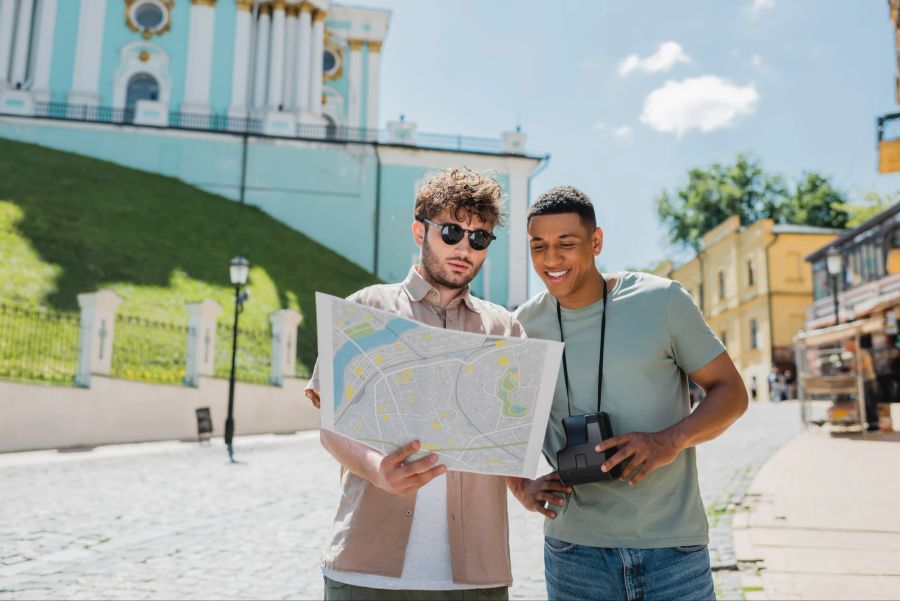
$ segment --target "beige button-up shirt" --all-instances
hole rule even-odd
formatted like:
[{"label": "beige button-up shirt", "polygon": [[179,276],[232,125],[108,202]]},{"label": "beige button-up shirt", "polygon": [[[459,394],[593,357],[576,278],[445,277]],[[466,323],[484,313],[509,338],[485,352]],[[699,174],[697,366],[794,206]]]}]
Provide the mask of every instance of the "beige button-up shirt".
[{"label": "beige button-up shirt", "polygon": [[[416,494],[397,495],[386,492],[347,470],[342,470],[342,495],[324,559],[325,565],[333,570],[375,574],[399,578],[402,574],[405,554],[416,505]],[[504,477],[450,471],[446,474],[447,488],[447,515],[452,574],[454,583],[495,586],[512,583],[509,550],[506,483]],[[503,308],[471,296],[468,287],[443,310],[439,305],[439,293],[412,268],[405,281],[399,284],[371,286],[351,295],[349,300],[400,315],[433,326],[492,335],[523,336],[523,330],[517,321]],[[318,372],[316,368],[308,387],[318,391]]]}]

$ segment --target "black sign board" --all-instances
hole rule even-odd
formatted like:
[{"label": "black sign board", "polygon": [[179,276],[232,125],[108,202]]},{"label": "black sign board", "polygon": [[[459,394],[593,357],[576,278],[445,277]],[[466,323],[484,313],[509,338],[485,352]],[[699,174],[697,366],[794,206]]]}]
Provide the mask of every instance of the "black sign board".
[{"label": "black sign board", "polygon": [[198,437],[200,441],[209,440],[210,436],[213,431],[213,426],[209,407],[196,408],[196,413],[198,433]]}]

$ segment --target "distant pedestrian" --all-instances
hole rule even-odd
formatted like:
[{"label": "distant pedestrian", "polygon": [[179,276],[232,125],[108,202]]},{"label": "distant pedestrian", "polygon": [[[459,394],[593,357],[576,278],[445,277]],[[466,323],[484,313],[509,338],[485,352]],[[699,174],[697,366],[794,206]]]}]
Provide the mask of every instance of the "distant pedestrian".
[{"label": "distant pedestrian", "polygon": [[758,391],[757,380],[757,376],[753,375],[751,378],[750,388],[751,398],[753,401],[757,401]]},{"label": "distant pedestrian", "polygon": [[776,402],[780,401],[780,394],[779,375],[776,367],[773,365],[767,377],[769,394],[769,400],[772,402]]}]

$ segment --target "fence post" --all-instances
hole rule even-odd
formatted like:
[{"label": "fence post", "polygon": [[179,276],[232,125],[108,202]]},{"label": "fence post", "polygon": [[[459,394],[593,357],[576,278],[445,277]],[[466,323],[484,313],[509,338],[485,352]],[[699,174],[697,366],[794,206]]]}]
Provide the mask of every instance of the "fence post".
[{"label": "fence post", "polygon": [[195,303],[187,303],[185,307],[188,313],[188,328],[184,385],[198,387],[200,376],[213,376],[215,366],[216,320],[222,309],[218,302],[210,300],[206,300]]},{"label": "fence post", "polygon": [[77,297],[81,312],[81,325],[79,347],[78,364],[75,380],[76,386],[89,387],[92,374],[110,375],[116,312],[122,300],[117,294],[108,290],[101,290],[95,293],[81,293]]},{"label": "fence post", "polygon": [[276,312],[269,317],[272,325],[272,346],[270,384],[278,386],[282,386],[285,377],[291,377],[295,376],[296,356],[296,348],[297,328],[304,319],[299,312],[287,309],[283,309]]}]

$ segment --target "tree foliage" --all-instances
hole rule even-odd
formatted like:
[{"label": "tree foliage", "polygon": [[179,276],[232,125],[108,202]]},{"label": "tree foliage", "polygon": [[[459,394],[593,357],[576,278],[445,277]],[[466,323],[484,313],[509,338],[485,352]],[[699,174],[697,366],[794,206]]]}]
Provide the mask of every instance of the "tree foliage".
[{"label": "tree foliage", "polygon": [[733,215],[739,216],[742,225],[748,225],[762,218],[769,218],[778,223],[838,228],[846,228],[850,215],[846,207],[845,195],[834,187],[827,178],[813,172],[806,173],[792,190],[781,176],[766,172],[756,160],[741,153],[732,166],[715,163],[704,169],[696,168],[689,171],[687,185],[670,192],[664,190],[656,199],[657,215],[667,230],[669,241],[677,246],[698,249],[703,235]]}]

